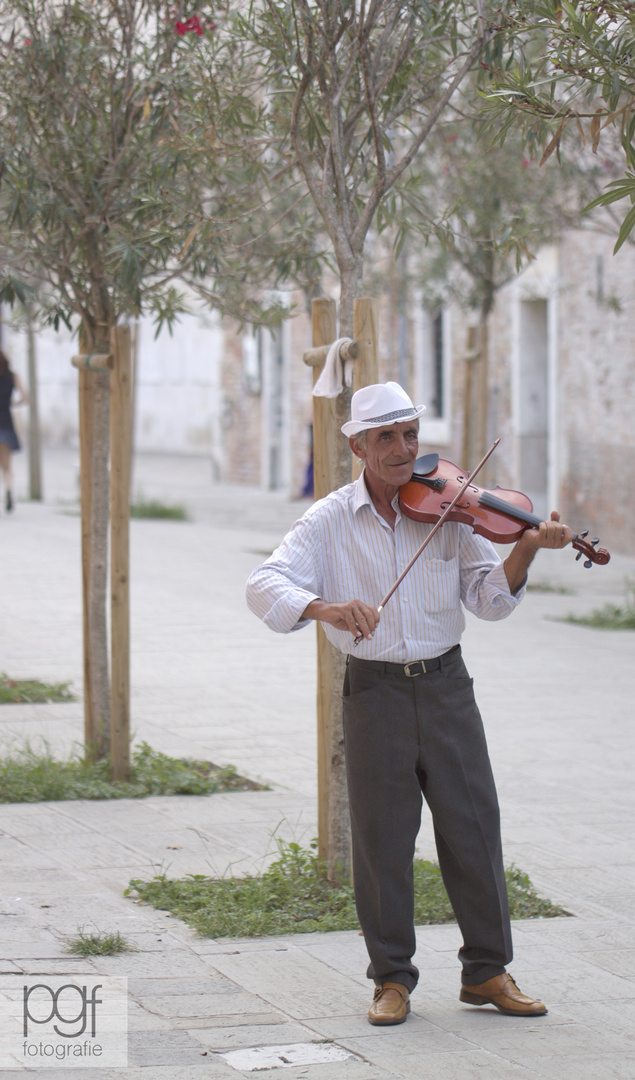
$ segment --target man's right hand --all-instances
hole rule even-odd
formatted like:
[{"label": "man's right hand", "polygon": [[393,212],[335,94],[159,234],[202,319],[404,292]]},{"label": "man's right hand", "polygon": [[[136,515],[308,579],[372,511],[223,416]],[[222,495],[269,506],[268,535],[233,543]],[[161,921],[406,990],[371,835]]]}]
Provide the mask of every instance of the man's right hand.
[{"label": "man's right hand", "polygon": [[357,599],[343,603],[329,603],[318,599],[311,602],[304,611],[302,615],[302,619],[311,619],[327,623],[339,630],[349,631],[355,638],[360,637],[371,639],[379,622],[380,616],[378,610]]}]

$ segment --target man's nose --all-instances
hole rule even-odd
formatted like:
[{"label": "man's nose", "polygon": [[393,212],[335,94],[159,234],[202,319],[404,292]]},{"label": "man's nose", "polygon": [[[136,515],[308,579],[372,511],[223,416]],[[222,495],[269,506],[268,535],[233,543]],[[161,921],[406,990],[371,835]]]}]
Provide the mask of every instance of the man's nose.
[{"label": "man's nose", "polygon": [[410,456],[411,449],[404,435],[398,432],[397,437],[398,440],[395,448],[397,452],[401,455]]}]

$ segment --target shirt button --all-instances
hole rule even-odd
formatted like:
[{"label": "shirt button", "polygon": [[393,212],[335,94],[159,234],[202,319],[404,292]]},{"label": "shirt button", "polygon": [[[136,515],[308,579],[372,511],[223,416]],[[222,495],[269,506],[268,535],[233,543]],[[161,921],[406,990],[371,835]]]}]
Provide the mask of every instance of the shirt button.
[{"label": "shirt button", "polygon": [[406,603],[408,602],[408,597],[403,597],[403,602]]}]

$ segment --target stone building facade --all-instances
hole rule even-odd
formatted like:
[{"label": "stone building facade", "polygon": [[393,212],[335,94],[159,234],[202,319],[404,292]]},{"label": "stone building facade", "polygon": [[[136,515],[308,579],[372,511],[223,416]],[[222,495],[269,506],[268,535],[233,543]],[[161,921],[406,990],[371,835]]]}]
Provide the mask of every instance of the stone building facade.
[{"label": "stone building facade", "polygon": [[[488,438],[502,437],[492,468],[494,482],[527,492],[541,516],[556,507],[575,530],[590,529],[591,536],[600,535],[602,545],[617,552],[633,553],[635,520],[635,343],[632,330],[635,320],[635,250],[629,245],[613,256],[614,237],[592,232],[566,233],[557,246],[543,251],[529,269],[501,292],[490,320]],[[453,453],[460,447],[460,417],[466,365],[467,318],[456,310],[451,313],[453,412],[451,428]],[[620,476],[619,494],[611,479]]]},{"label": "stone building facade", "polygon": [[245,483],[268,490],[283,490],[291,497],[300,496],[305,483],[311,443],[311,371],[302,363],[302,353],[310,345],[310,321],[307,314],[301,313],[272,330],[225,327],[225,350],[221,364],[221,378],[223,406],[224,464],[222,479],[229,483]]}]

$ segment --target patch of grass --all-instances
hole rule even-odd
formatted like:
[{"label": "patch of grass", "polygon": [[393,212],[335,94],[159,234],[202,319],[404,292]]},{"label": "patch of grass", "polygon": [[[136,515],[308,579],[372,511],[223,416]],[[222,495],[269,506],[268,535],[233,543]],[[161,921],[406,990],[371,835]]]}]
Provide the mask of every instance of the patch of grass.
[{"label": "patch of grass", "polygon": [[161,519],[187,521],[187,514],[185,508],[179,504],[168,504],[156,499],[145,500],[139,497],[130,507],[130,514],[131,518],[155,519]]},{"label": "patch of grass", "polygon": [[[149,881],[131,880],[126,895],[134,891],[143,900],[178,917],[206,937],[253,937],[291,933],[359,929],[352,888],[348,883],[334,887],[328,884],[325,861],[317,857],[315,840],[310,850],[278,841],[279,857],[262,875],[240,878],[230,877],[218,879],[193,874],[183,879],[169,879],[163,874]],[[414,864],[415,890],[415,923],[419,925],[455,921],[437,864],[417,859]],[[556,917],[567,913],[536,894],[527,875],[513,866],[506,872],[512,918]]]},{"label": "patch of grass", "polygon": [[71,682],[47,683],[36,680],[20,680],[12,679],[5,673],[0,673],[0,704],[71,702],[77,700],[69,689]]},{"label": "patch of grass", "polygon": [[570,614],[559,621],[596,628],[618,630],[635,630],[635,579],[625,581],[625,599],[622,607],[608,604],[585,615],[581,616]]},{"label": "patch of grass", "polygon": [[586,616],[579,616],[571,614],[559,621],[601,629],[620,630],[635,630],[635,609],[627,609],[618,606],[607,605],[595,610]]},{"label": "patch of grass", "polygon": [[125,782],[110,780],[110,762],[106,759],[94,763],[79,753],[66,760],[56,760],[47,748],[42,752],[35,751],[28,745],[0,761],[0,803],[93,799],[138,798],[159,795],[206,795],[231,791],[262,790],[262,786],[239,775],[233,766],[220,767],[205,761],[172,758],[153,749],[143,741],[133,750],[129,780]]},{"label": "patch of grass", "polygon": [[511,919],[524,919],[565,917],[570,917],[571,913],[547,899],[539,896],[534,888],[528,875],[513,864],[505,871]]},{"label": "patch of grass", "polygon": [[66,951],[71,954],[84,957],[116,955],[125,952],[133,951],[133,947],[129,944],[119,931],[109,932],[86,933],[83,928],[78,928],[77,935],[68,939],[66,943]]}]

